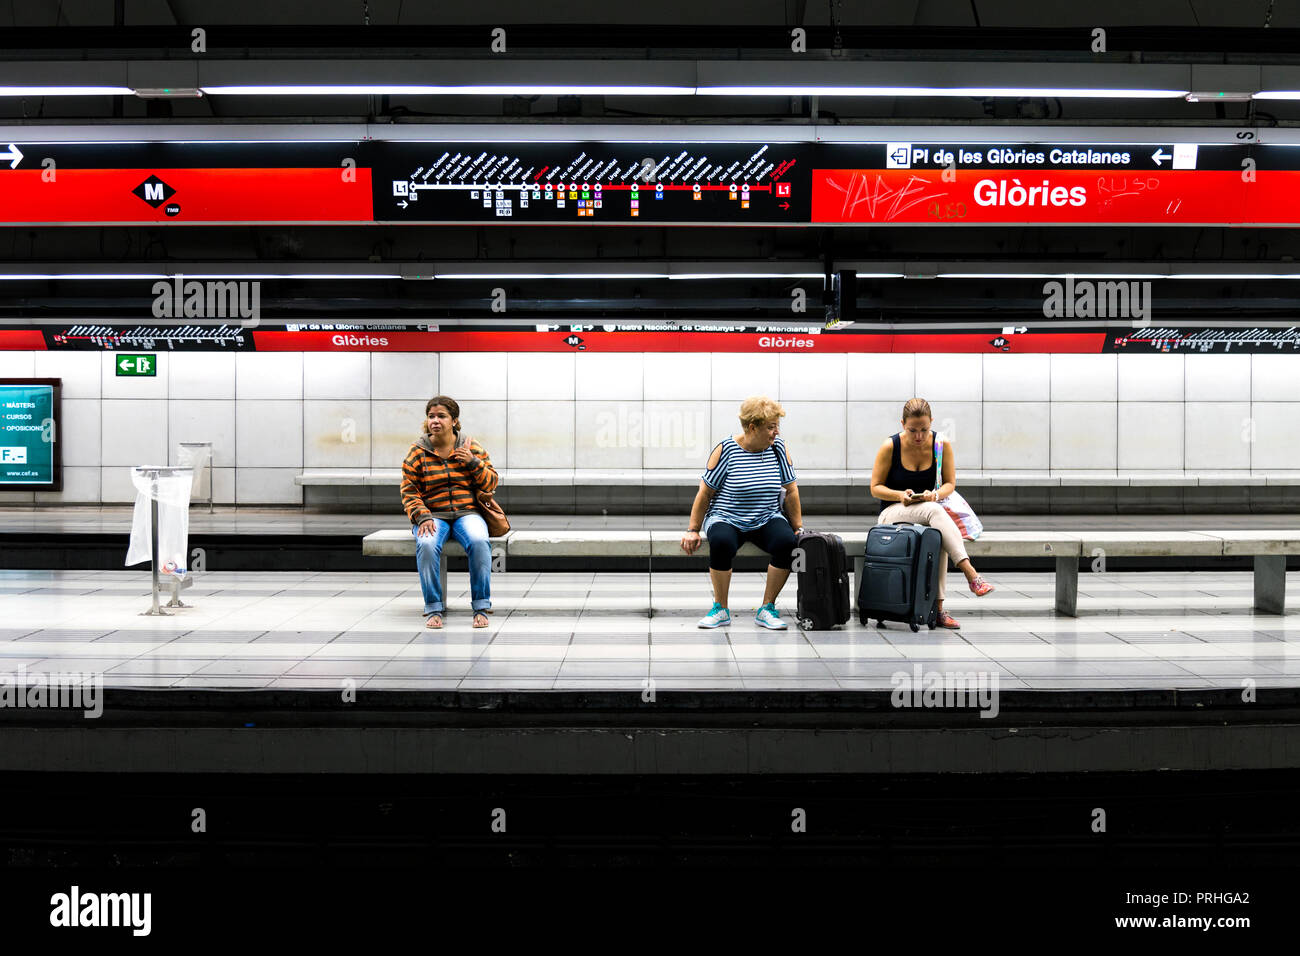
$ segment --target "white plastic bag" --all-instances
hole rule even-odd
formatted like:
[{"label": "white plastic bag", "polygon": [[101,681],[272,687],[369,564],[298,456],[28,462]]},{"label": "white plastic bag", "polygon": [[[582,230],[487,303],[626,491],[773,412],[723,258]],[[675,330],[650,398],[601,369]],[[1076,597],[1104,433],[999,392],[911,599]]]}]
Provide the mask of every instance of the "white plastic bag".
[{"label": "white plastic bag", "polygon": [[[982,523],[971,507],[961,494],[954,490],[950,495],[938,501],[955,524],[965,540],[976,540],[982,532]],[[936,490],[942,487],[943,481],[942,471],[943,435],[937,434],[935,444],[936,466]]]},{"label": "white plastic bag", "polygon": [[188,518],[193,474],[192,469],[167,469],[173,473],[153,477],[146,468],[134,468],[131,476],[137,490],[131,535],[125,565],[131,566],[152,560],[151,517],[151,502],[156,498],[158,503],[159,575],[174,575],[182,579],[188,572]]}]

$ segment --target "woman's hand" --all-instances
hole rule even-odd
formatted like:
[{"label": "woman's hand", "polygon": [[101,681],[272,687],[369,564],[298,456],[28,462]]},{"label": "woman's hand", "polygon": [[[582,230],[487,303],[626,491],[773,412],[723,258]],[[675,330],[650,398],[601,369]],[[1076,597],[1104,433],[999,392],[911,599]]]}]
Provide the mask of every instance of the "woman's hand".
[{"label": "woman's hand", "polygon": [[680,543],[682,550],[689,555],[694,554],[701,544],[701,537],[698,532],[688,530],[683,536]]},{"label": "woman's hand", "polygon": [[455,449],[449,458],[461,463],[472,463],[476,458],[470,450],[468,446],[463,446]]},{"label": "woman's hand", "polygon": [[919,496],[920,500],[924,502],[934,502],[938,500],[937,495],[937,491],[930,489]]}]

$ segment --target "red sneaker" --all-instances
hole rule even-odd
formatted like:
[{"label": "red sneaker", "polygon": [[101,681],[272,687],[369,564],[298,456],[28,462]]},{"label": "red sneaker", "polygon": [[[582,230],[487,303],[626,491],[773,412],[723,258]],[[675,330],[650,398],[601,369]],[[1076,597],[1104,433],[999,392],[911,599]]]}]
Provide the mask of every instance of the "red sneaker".
[{"label": "red sneaker", "polygon": [[996,589],[978,574],[973,580],[969,582],[969,588],[975,595],[981,597]]},{"label": "red sneaker", "polygon": [[949,613],[943,611],[938,614],[936,623],[938,627],[953,629],[958,629],[960,626],[956,619],[952,617]]}]

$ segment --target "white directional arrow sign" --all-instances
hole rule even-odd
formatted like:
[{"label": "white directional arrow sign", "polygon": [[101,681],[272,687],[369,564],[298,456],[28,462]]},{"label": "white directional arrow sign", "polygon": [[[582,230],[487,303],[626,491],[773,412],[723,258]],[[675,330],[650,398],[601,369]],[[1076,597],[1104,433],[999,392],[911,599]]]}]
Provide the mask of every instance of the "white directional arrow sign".
[{"label": "white directional arrow sign", "polygon": [[1158,148],[1156,152],[1151,157],[1158,166],[1161,166],[1163,161],[1173,159],[1172,155],[1164,152],[1162,148]]},{"label": "white directional arrow sign", "polygon": [[125,371],[131,371],[134,366],[134,360],[130,358],[123,358],[119,363],[119,368]]},{"label": "white directional arrow sign", "polygon": [[1027,332],[1027,327],[1022,326],[1020,327],[1003,327],[1002,332],[1003,335],[1007,335],[1019,332],[1020,333]]},{"label": "white directional arrow sign", "polygon": [[0,152],[0,161],[6,160],[10,160],[10,168],[15,170],[23,158],[23,154],[15,144],[8,144],[8,151],[4,152]]}]

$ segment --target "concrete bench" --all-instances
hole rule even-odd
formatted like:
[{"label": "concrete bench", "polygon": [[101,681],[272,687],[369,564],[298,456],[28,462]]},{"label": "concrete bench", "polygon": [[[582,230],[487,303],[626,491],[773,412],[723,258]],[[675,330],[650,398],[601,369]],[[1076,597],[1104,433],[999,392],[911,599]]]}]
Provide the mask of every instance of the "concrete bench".
[{"label": "concrete bench", "polygon": [[[1006,557],[1051,558],[1055,564],[1055,608],[1058,614],[1077,617],[1079,558],[1175,556],[1251,556],[1254,560],[1254,608],[1267,613],[1285,614],[1286,556],[1300,553],[1300,530],[1271,531],[1227,530],[1172,532],[1112,531],[1082,532],[1026,531],[985,532],[978,540],[965,543],[970,557]],[[512,531],[503,538],[493,540],[494,549],[501,547],[506,555],[537,557],[645,557],[649,563],[656,557],[684,557],[680,549],[681,531],[596,530],[592,531]],[[414,556],[416,543],[408,530],[383,530],[364,537],[362,554],[376,556]],[[847,553],[854,557],[854,583],[863,572],[866,529],[841,533]],[[441,571],[445,576],[447,547],[464,552],[450,537],[444,551]],[[762,555],[757,547],[749,543],[741,547],[739,555]],[[704,541],[695,557],[708,557],[708,543]]]}]

